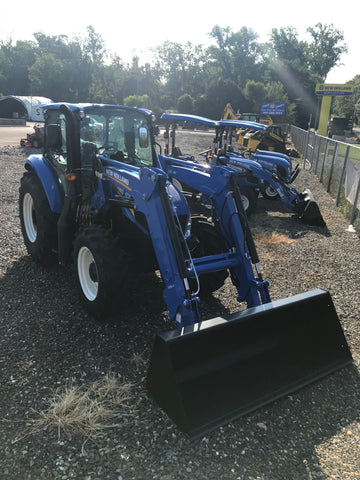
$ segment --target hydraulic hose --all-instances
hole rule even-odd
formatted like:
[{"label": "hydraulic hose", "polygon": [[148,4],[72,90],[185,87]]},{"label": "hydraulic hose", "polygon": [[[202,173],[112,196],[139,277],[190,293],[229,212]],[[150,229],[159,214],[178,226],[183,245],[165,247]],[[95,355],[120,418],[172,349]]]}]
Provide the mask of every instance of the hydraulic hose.
[{"label": "hydraulic hose", "polygon": [[247,245],[252,263],[255,264],[259,263],[259,259],[256,248],[251,231],[249,225],[247,217],[244,209],[240,194],[240,190],[234,174],[231,174],[231,183],[234,196],[235,203],[239,214],[239,218],[243,229],[246,245]]}]

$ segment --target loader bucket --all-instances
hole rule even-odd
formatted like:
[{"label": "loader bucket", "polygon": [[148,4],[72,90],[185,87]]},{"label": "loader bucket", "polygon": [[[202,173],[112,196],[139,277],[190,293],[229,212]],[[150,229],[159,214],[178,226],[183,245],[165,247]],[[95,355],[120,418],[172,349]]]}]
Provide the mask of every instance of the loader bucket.
[{"label": "loader bucket", "polygon": [[330,295],[326,290],[317,289],[312,291],[239,312],[227,318],[218,317],[182,329],[159,334],[155,340],[147,378],[148,391],[157,403],[178,426],[193,439],[199,438],[207,432],[299,389],[352,362],[352,358]]},{"label": "loader bucket", "polygon": [[321,214],[319,207],[309,189],[305,189],[301,194],[302,200],[299,204],[297,204],[295,209],[301,221],[309,225],[324,227],[327,226]]},{"label": "loader bucket", "polygon": [[313,225],[317,227],[326,227],[326,223],[322,216],[318,205],[315,201],[313,196],[310,190],[307,187],[301,194],[300,196],[302,200],[295,206],[295,210],[299,217],[301,221],[309,225]]},{"label": "loader bucket", "polygon": [[300,218],[305,224],[310,225],[323,227],[327,226],[320,212],[320,210],[316,202],[311,200],[307,202],[304,210],[300,217]]}]

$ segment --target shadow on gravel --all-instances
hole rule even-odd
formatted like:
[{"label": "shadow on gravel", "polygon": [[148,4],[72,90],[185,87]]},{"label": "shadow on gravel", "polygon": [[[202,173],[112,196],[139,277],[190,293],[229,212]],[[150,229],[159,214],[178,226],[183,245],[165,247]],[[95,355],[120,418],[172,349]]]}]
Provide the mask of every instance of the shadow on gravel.
[{"label": "shadow on gravel", "polygon": [[[125,305],[119,315],[104,322],[94,319],[86,313],[80,302],[75,276],[71,268],[66,269],[59,266],[48,268],[36,265],[29,257],[23,257],[8,268],[5,274],[0,280],[0,289],[3,299],[0,308],[1,314],[0,329],[3,335],[2,341],[22,339],[22,343],[28,343],[27,347],[44,355],[46,350],[49,356],[56,353],[56,359],[72,370],[69,359],[77,358],[77,364],[88,357],[93,352],[111,352],[111,359],[114,360],[122,347],[129,351],[129,337],[132,337],[132,349],[137,349],[133,339],[136,331],[141,332],[148,343],[153,331],[164,326],[165,308],[162,299],[161,281],[153,277],[150,281],[145,275],[138,279],[137,290],[129,291],[126,299],[118,299]],[[16,355],[16,348],[18,344],[13,344],[8,346],[10,353]],[[156,319],[154,328],[150,323]],[[19,356],[24,355],[23,351],[17,353]],[[53,366],[57,362],[52,361]]]},{"label": "shadow on gravel", "polygon": [[[1,437],[8,445],[16,438],[20,437],[27,421],[46,406],[54,391],[73,382],[80,385],[97,379],[105,372],[113,371],[125,381],[133,382],[143,398],[138,414],[141,430],[128,428],[121,440],[133,460],[123,466],[124,478],[133,478],[130,473],[132,466],[141,470],[136,457],[142,445],[146,446],[147,456],[170,458],[174,451],[181,458],[191,460],[197,469],[195,480],[209,478],[210,469],[215,468],[222,479],[255,478],[276,480],[324,478],[321,445],[340,435],[346,443],[348,426],[360,417],[360,376],[355,367],[348,367],[284,399],[212,432],[195,446],[174,427],[171,422],[147,396],[143,382],[155,333],[174,328],[167,320],[167,312],[162,297],[162,281],[154,274],[143,275],[129,290],[129,300],[121,315],[110,322],[101,323],[86,315],[79,302],[74,275],[59,266],[51,269],[37,266],[29,257],[24,257],[10,266],[0,281],[1,302],[0,311],[0,370],[3,380],[0,385],[0,417],[8,419],[8,423],[3,423]],[[54,462],[54,455],[65,455],[55,440],[56,432],[43,432],[41,438],[33,438],[27,447],[38,465]],[[106,463],[119,465],[118,449],[110,450],[109,444],[117,445],[119,432],[109,431],[106,437],[108,451]],[[204,314],[207,318],[228,312],[217,298],[204,301]],[[185,470],[174,477],[178,463],[170,461],[165,469],[174,480],[191,478]],[[86,471],[86,459],[78,459],[77,467]],[[89,445],[88,449],[98,452],[99,445]],[[143,467],[144,478],[149,478],[150,471]],[[154,437],[154,432],[162,432]],[[37,449],[40,443],[40,454]]]},{"label": "shadow on gravel", "polygon": [[[294,479],[299,480],[333,478],[358,478],[353,474],[358,473],[354,453],[356,458],[356,447],[353,443],[351,425],[360,420],[360,375],[355,367],[350,366],[288,397],[237,421],[223,430],[223,436],[231,436],[225,441],[238,444],[241,451],[241,464],[249,476],[244,478],[255,478],[283,480]],[[326,476],[329,472],[338,474],[338,476]],[[340,444],[343,452],[340,456],[338,451]]]},{"label": "shadow on gravel", "polygon": [[259,196],[257,211],[250,217],[249,221],[252,228],[256,228],[257,223],[265,230],[275,231],[279,233],[287,234],[291,238],[297,238],[305,236],[309,232],[313,231],[322,236],[326,237],[330,237],[331,233],[327,227],[320,227],[306,224],[301,221],[296,214],[291,213],[280,200],[268,200]]}]

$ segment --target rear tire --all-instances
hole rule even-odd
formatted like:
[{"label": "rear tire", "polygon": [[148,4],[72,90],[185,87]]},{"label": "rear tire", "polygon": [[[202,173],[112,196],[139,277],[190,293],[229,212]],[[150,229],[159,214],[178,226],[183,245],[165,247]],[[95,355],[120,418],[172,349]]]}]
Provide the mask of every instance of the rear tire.
[{"label": "rear tire", "polygon": [[124,294],[126,290],[129,267],[128,256],[120,247],[116,236],[110,232],[99,226],[94,225],[85,228],[79,232],[74,242],[74,262],[82,302],[85,308],[90,314],[95,316],[100,319],[104,319],[114,313],[119,312],[121,307],[124,303]]},{"label": "rear tire", "polygon": [[[211,223],[202,217],[197,218],[195,217],[192,221],[192,234],[195,238],[196,243],[197,243],[191,251],[193,258],[224,252],[224,248],[221,235],[216,230],[215,225]],[[207,273],[199,276],[200,286],[200,296],[209,296],[215,291],[222,287],[229,274],[227,270],[216,271],[218,272]],[[192,279],[191,284],[194,290],[196,281]]]},{"label": "rear tire", "polygon": [[24,242],[28,252],[38,264],[50,265],[57,262],[57,257],[56,253],[57,245],[57,225],[58,215],[51,211],[45,192],[40,181],[35,173],[31,171],[25,173],[22,178],[19,193],[19,211],[21,226]]}]

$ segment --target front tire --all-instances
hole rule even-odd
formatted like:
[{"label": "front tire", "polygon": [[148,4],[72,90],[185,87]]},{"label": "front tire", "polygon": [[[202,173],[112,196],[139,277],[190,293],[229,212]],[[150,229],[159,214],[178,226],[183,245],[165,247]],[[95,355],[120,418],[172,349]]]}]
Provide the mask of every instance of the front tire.
[{"label": "front tire", "polygon": [[19,193],[19,211],[21,226],[24,242],[28,252],[38,264],[50,265],[56,263],[57,259],[56,251],[57,247],[57,225],[58,215],[52,212],[44,190],[39,179],[35,173],[31,171],[25,173],[22,178]]},{"label": "front tire", "polygon": [[90,314],[95,316],[100,319],[104,319],[110,315],[119,311],[125,300],[122,294],[124,293],[129,269],[129,264],[127,255],[120,247],[117,239],[115,235],[101,227],[93,225],[85,228],[79,232],[74,243],[74,263],[76,270],[79,289],[82,302],[85,308]]},{"label": "front tire", "polygon": [[267,184],[261,191],[262,194],[264,198],[271,200],[275,200],[279,198],[279,194],[278,193],[271,185]]},{"label": "front tire", "polygon": [[[204,217],[195,217],[192,221],[192,237],[194,241],[194,246],[191,250],[191,254],[194,258],[224,252],[224,248],[222,238],[216,230],[215,225],[206,220]],[[224,283],[229,274],[227,270],[223,270],[215,272],[207,273],[199,276],[200,286],[200,296],[208,296],[223,286]],[[195,288],[195,280],[191,280],[192,288]]]},{"label": "front tire", "polygon": [[247,217],[249,217],[256,211],[257,207],[258,197],[255,191],[252,189],[248,187],[244,187],[240,186],[240,194],[241,198]]}]

